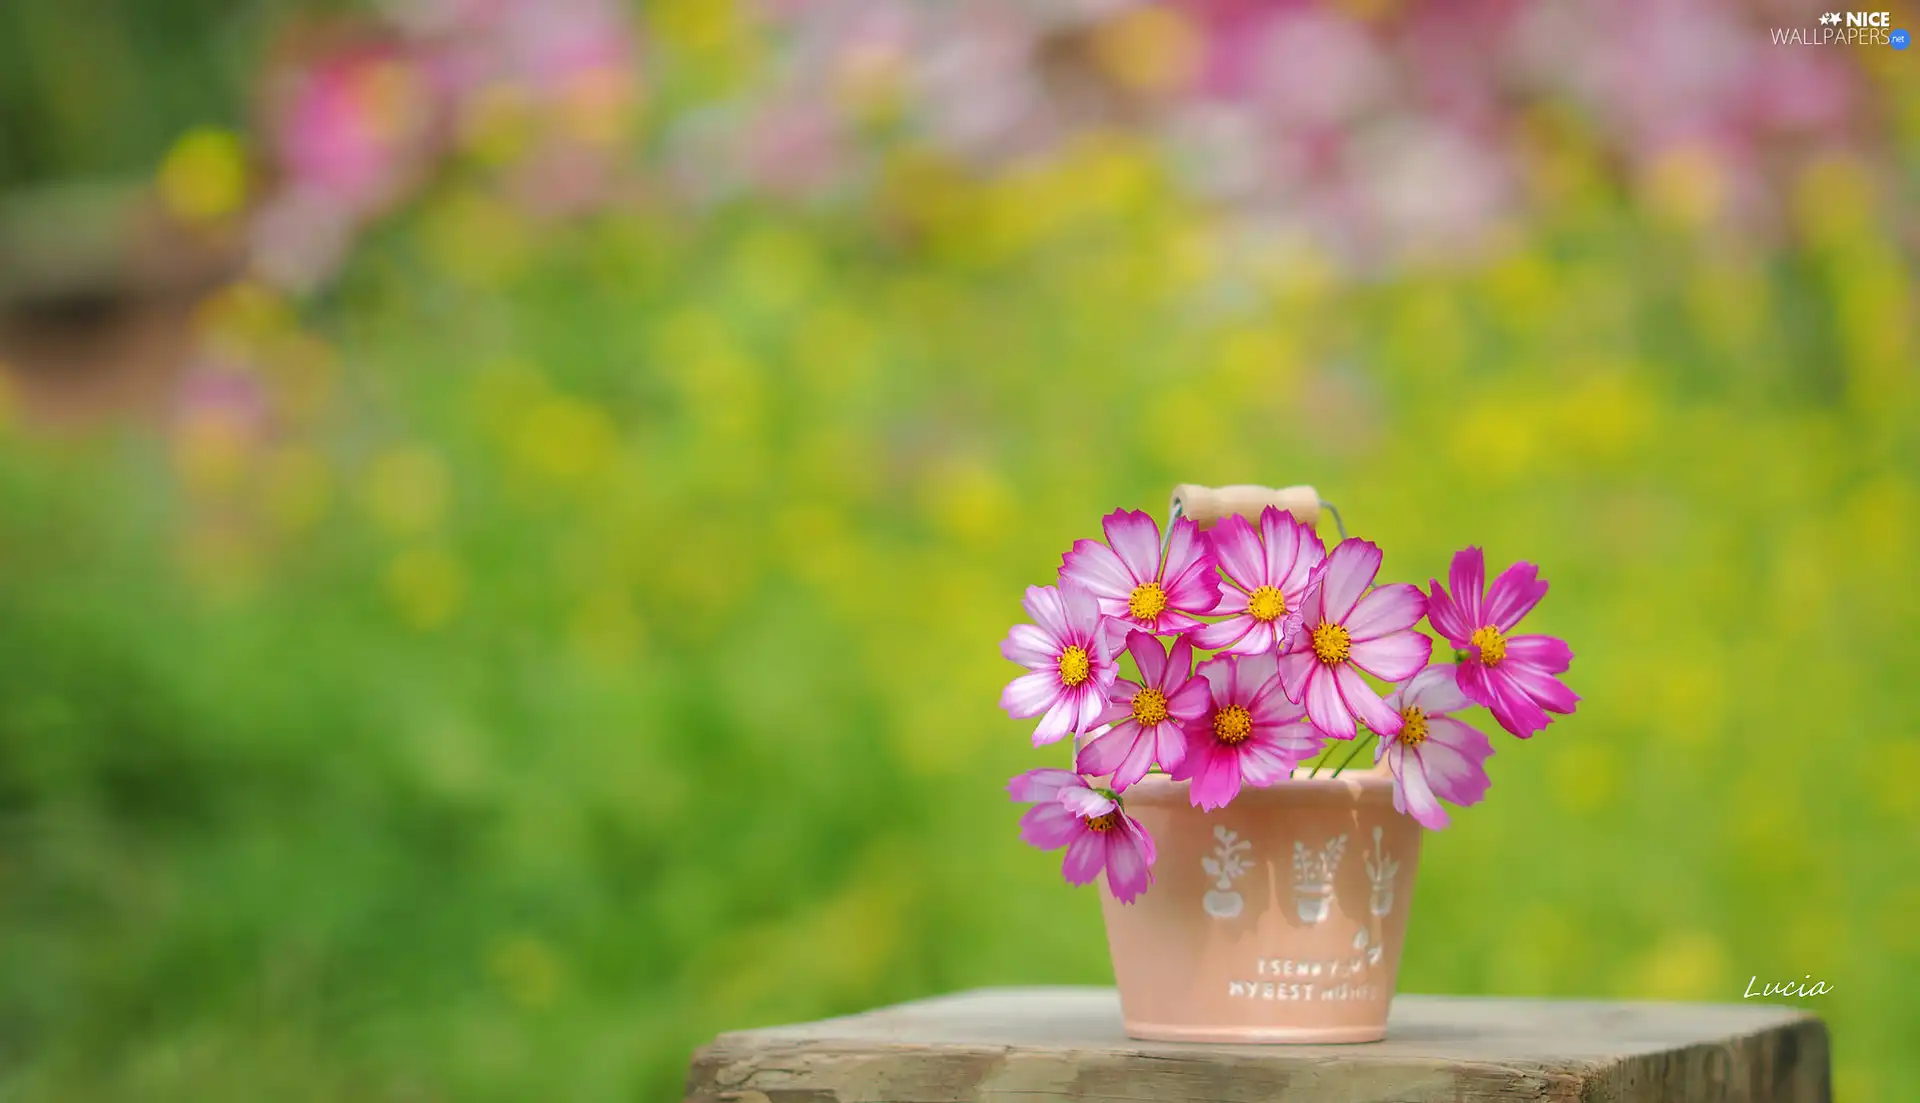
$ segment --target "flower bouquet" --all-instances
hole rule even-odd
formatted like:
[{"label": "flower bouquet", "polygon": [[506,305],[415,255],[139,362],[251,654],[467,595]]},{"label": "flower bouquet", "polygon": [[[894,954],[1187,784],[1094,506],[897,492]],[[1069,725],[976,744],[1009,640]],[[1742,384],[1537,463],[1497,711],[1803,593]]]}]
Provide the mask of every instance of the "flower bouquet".
[{"label": "flower bouquet", "polygon": [[[1105,541],[1080,540],[1064,555],[1056,585],[1029,587],[1023,605],[1033,622],[1014,626],[1000,649],[1028,671],[1007,685],[1000,702],[1013,718],[1036,719],[1035,746],[1073,741],[1072,769],[1036,768],[1009,782],[1013,800],[1031,805],[1021,820],[1022,839],[1041,849],[1065,848],[1064,877],[1075,885],[1104,879],[1103,907],[1126,1026],[1132,1037],[1208,1041],[1370,1041],[1383,1037],[1402,940],[1421,831],[1448,825],[1447,805],[1470,806],[1484,797],[1492,742],[1461,714],[1482,706],[1505,731],[1526,739],[1579,700],[1560,680],[1572,657],[1565,641],[1517,629],[1548,589],[1533,563],[1515,563],[1487,585],[1482,550],[1471,546],[1453,556],[1448,584],[1380,583],[1381,548],[1344,536],[1329,552],[1315,528],[1323,505],[1312,488],[1179,487],[1165,533],[1145,512],[1119,510],[1104,518]],[[1430,630],[1452,647],[1451,657],[1435,663]]]}]

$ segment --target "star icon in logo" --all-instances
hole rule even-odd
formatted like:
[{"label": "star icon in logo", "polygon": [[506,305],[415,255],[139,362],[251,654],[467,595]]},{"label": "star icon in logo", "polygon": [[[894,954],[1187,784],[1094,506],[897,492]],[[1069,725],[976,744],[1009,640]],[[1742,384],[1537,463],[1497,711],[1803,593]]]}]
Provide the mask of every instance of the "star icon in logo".
[{"label": "star icon in logo", "polygon": [[1821,24],[1838,25],[1841,21],[1841,16],[1837,13],[1829,12],[1821,15],[1819,20]]}]

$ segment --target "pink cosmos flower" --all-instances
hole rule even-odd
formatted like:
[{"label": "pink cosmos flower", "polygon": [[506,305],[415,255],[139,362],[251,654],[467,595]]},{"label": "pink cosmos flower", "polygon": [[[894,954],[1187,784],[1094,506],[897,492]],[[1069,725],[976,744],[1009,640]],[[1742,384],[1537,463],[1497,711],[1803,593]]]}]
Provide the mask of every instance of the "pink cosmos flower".
[{"label": "pink cosmos flower", "polygon": [[1064,556],[1059,578],[1083,585],[1097,597],[1101,614],[1112,619],[1107,628],[1109,643],[1117,648],[1131,627],[1156,635],[1178,634],[1201,625],[1194,617],[1212,613],[1220,600],[1220,586],[1209,541],[1189,518],[1176,519],[1164,559],[1158,526],[1145,512],[1118,510],[1102,519],[1108,545],[1089,539],[1079,540]]},{"label": "pink cosmos flower", "polygon": [[1458,687],[1454,664],[1432,664],[1395,688],[1386,703],[1403,719],[1400,733],[1378,744],[1376,761],[1384,757],[1395,779],[1394,801],[1396,810],[1409,814],[1426,828],[1437,830],[1448,826],[1449,817],[1440,800],[1464,807],[1480,801],[1490,784],[1483,765],[1494,750],[1485,734],[1448,715],[1473,704]]},{"label": "pink cosmos flower", "polygon": [[1098,722],[1112,727],[1089,742],[1078,754],[1077,767],[1084,775],[1110,776],[1109,783],[1117,793],[1138,782],[1155,762],[1168,771],[1178,766],[1185,756],[1186,736],[1183,727],[1206,713],[1209,699],[1208,682],[1192,673],[1193,643],[1191,635],[1182,635],[1173,643],[1170,655],[1157,638],[1136,629],[1128,634],[1127,647],[1141,673],[1142,683],[1120,678],[1109,692],[1107,709]]},{"label": "pink cosmos flower", "polygon": [[1228,585],[1223,587],[1215,614],[1229,614],[1228,619],[1204,626],[1195,635],[1196,647],[1250,655],[1283,650],[1299,628],[1309,575],[1326,556],[1323,543],[1313,529],[1286,512],[1269,505],[1261,512],[1258,535],[1243,515],[1230,515],[1215,526],[1210,534],[1215,554]]},{"label": "pink cosmos flower", "polygon": [[1523,739],[1549,725],[1548,712],[1570,714],[1579,698],[1556,677],[1569,668],[1573,654],[1564,640],[1544,635],[1509,636],[1514,627],[1544,597],[1549,585],[1537,577],[1537,566],[1526,562],[1515,563],[1484,589],[1484,560],[1481,548],[1469,547],[1455,554],[1450,569],[1452,595],[1432,579],[1429,606],[1432,627],[1467,656],[1457,669],[1458,686],[1469,699],[1488,708],[1504,729]]},{"label": "pink cosmos flower", "polygon": [[1275,656],[1268,654],[1250,656],[1223,654],[1201,664],[1198,671],[1210,688],[1210,706],[1203,716],[1188,726],[1186,754],[1178,767],[1168,767],[1170,778],[1190,781],[1190,803],[1204,810],[1224,807],[1237,796],[1243,784],[1265,787],[1286,779],[1299,762],[1320,751],[1324,740],[1307,720],[1303,709],[1287,700],[1277,675]]},{"label": "pink cosmos flower", "polygon": [[1361,677],[1361,670],[1390,683],[1409,678],[1429,662],[1433,642],[1412,628],[1426,612],[1426,599],[1417,587],[1407,583],[1371,587],[1382,562],[1382,551],[1369,541],[1346,539],[1314,571],[1303,611],[1303,624],[1279,659],[1278,672],[1290,700],[1303,703],[1313,724],[1329,738],[1352,739],[1357,733],[1356,719],[1386,739],[1401,731],[1401,719]]},{"label": "pink cosmos flower", "polygon": [[1153,883],[1151,868],[1156,858],[1153,840],[1141,825],[1123,811],[1117,798],[1088,786],[1080,775],[1065,770],[1040,768],[1015,776],[1007,787],[1014,801],[1034,804],[1021,818],[1021,837],[1027,844],[1046,850],[1067,847],[1062,873],[1069,884],[1082,885],[1092,882],[1104,868],[1114,898],[1129,904]]},{"label": "pink cosmos flower", "polygon": [[1000,705],[1014,718],[1042,717],[1033,735],[1034,746],[1048,745],[1069,735],[1090,730],[1106,707],[1108,693],[1119,671],[1100,630],[1102,619],[1093,595],[1077,585],[1064,584],[1060,587],[1029,587],[1022,605],[1036,623],[1016,625],[1001,645],[1001,654],[1031,671],[1009,682],[1002,695]]}]

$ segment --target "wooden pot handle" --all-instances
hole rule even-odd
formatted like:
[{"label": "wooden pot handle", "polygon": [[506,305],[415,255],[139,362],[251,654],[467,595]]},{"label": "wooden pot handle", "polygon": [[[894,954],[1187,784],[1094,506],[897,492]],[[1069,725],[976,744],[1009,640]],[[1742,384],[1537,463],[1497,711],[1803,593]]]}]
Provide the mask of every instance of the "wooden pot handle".
[{"label": "wooden pot handle", "polygon": [[1257,526],[1261,512],[1269,505],[1290,513],[1298,520],[1310,526],[1317,526],[1320,510],[1320,497],[1311,485],[1276,488],[1251,485],[1238,485],[1215,488],[1182,483],[1173,490],[1171,506],[1179,515],[1192,519],[1200,529],[1207,529],[1226,516],[1239,513]]}]

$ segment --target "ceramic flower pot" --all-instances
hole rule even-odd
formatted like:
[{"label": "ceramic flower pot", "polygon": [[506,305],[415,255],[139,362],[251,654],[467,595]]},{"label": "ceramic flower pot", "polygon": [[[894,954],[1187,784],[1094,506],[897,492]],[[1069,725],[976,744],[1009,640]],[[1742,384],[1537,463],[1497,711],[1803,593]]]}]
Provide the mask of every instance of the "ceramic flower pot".
[{"label": "ceramic flower pot", "polygon": [[1153,886],[1131,904],[1122,905],[1102,886],[1104,916],[1127,1034],[1138,1039],[1238,1043],[1337,1043],[1383,1039],[1400,959],[1422,830],[1392,806],[1392,777],[1383,770],[1348,771],[1336,778],[1296,779],[1277,786],[1245,789],[1227,808],[1205,814],[1188,803],[1187,784],[1154,774],[1125,791],[1125,808],[1151,833],[1157,848]]}]

